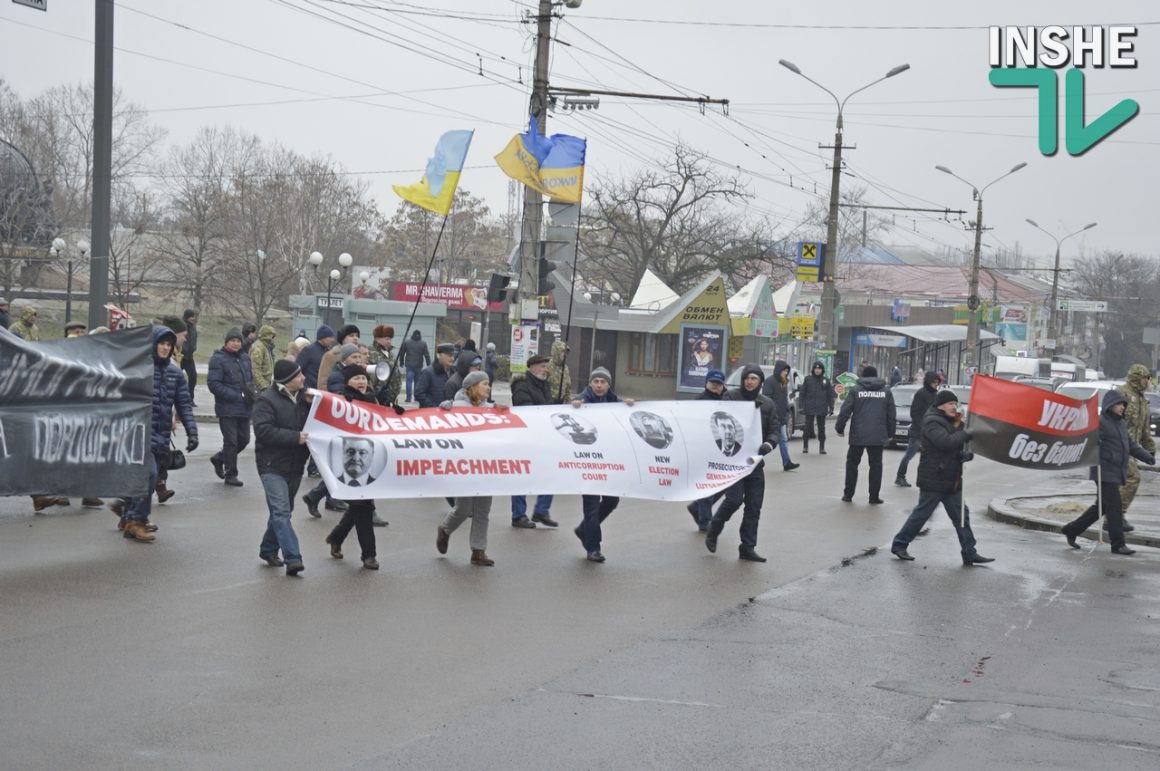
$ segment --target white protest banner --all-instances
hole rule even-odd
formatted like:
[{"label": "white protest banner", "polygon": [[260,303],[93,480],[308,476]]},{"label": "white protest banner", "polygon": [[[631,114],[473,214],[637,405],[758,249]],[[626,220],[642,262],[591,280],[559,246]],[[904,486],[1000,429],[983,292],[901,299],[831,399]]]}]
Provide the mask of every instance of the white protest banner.
[{"label": "white protest banner", "polygon": [[659,401],[634,404],[598,404],[501,408],[419,409],[396,415],[392,410],[317,391],[306,426],[310,450],[332,496],[341,499],[540,494],[592,494],[679,501],[701,498],[726,488],[753,470],[761,440],[760,415],[750,402]]}]

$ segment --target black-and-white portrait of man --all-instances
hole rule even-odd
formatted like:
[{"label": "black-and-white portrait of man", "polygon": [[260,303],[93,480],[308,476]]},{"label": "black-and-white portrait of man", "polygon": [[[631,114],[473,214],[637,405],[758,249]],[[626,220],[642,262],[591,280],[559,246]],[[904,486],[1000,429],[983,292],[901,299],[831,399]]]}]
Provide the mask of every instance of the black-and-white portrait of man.
[{"label": "black-and-white portrait of man", "polygon": [[372,469],[375,464],[375,453],[376,449],[371,439],[362,437],[350,436],[341,436],[340,468],[331,468],[335,473],[340,484],[355,487],[365,486],[373,483],[375,478],[372,474]]},{"label": "black-and-white portrait of man", "polygon": [[672,428],[662,416],[651,412],[643,411],[633,412],[629,419],[630,424],[637,435],[648,444],[657,449],[666,449],[672,442],[674,433]]},{"label": "black-and-white portrait of man", "polygon": [[740,451],[744,433],[740,424],[729,412],[717,411],[712,414],[710,427],[717,446],[725,456],[730,457],[734,456]]}]

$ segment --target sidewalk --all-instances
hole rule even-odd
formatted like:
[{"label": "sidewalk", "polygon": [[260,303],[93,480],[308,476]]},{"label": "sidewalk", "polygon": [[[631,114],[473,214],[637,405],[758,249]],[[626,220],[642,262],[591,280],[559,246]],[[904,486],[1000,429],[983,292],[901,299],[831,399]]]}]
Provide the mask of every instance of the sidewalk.
[{"label": "sidewalk", "polygon": [[[1059,532],[1061,526],[1075,518],[1091,505],[1095,499],[1094,485],[1089,485],[1092,489],[1086,493],[1070,492],[1019,495],[1006,498],[994,498],[988,506],[987,516],[995,520],[1029,529],[1055,532]],[[1136,529],[1125,534],[1125,540],[1130,545],[1160,548],[1160,495],[1141,493],[1135,497],[1127,518]],[[1101,538],[1101,533],[1094,527],[1084,533],[1083,537],[1095,540]],[[1141,487],[1141,492],[1148,484],[1148,475]],[[1103,534],[1103,541],[1107,543],[1107,535]]]}]

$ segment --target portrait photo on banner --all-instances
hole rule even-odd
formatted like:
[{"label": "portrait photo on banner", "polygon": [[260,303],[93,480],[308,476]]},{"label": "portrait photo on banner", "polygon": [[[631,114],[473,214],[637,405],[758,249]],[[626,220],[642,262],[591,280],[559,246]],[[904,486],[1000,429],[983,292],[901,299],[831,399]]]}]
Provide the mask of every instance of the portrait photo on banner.
[{"label": "portrait photo on banner", "polygon": [[329,443],[328,454],[328,466],[339,484],[351,487],[358,487],[370,485],[384,473],[388,460],[386,445],[369,437],[345,434],[333,438]]},{"label": "portrait photo on banner", "polygon": [[662,416],[652,412],[644,411],[636,411],[630,415],[629,422],[636,435],[650,446],[659,449],[664,449],[669,447],[673,440],[674,435],[673,428]]},{"label": "portrait photo on banner", "polygon": [[723,369],[725,358],[725,331],[723,327],[684,326],[680,327],[681,353],[680,376],[678,386],[681,390],[698,391],[704,389],[706,376],[711,369]]},{"label": "portrait photo on banner", "polygon": [[745,434],[739,421],[727,412],[718,411],[713,413],[710,419],[710,430],[718,448],[727,458],[737,455],[740,450]]}]

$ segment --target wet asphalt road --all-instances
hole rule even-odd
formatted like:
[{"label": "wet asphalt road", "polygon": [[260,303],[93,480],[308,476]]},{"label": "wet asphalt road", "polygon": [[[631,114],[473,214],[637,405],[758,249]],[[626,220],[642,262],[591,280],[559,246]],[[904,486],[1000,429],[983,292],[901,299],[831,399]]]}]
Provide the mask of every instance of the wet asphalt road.
[{"label": "wet asphalt road", "polygon": [[[736,517],[710,556],[681,505],[625,500],[606,524],[604,565],[588,563],[570,530],[580,519],[578,498],[559,498],[553,508],[560,529],[513,530],[505,498],[494,502],[489,550],[496,568],[469,566],[466,527],[455,534],[447,558],[434,552],[434,530],[446,507],[440,498],[379,503],[390,528],[378,529],[380,572],[360,570],[353,533],[343,561],[330,560],[323,539],[338,515],[312,521],[299,506],[294,515],[308,569],[296,580],[256,560],[266,512],[249,450],[242,457],[243,490],[224,489],[205,460],[221,443],[209,424],[188,468],[171,476],[179,495],[157,511],[158,542],[138,545],[119,538],[111,513],[70,509],[30,517],[25,499],[0,499],[0,752],[3,768],[458,768],[771,768],[962,767],[966,765],[1155,768],[1159,762],[1160,663],[1156,654],[1160,555],[1146,550],[1132,560],[1070,551],[1057,536],[998,525],[980,514],[990,496],[1051,486],[1070,474],[1036,476],[980,460],[971,465],[968,494],[982,553],[1000,558],[991,568],[963,569],[944,514],[912,549],[919,561],[905,565],[879,550],[901,524],[918,493],[887,486],[883,507],[865,504],[865,480],[853,505],[839,503],[845,446],[833,440],[829,456],[793,454],[804,466],[792,474],[770,468],[759,550],[771,560],[763,566],[736,560]],[[888,481],[900,453],[886,452]]]}]

